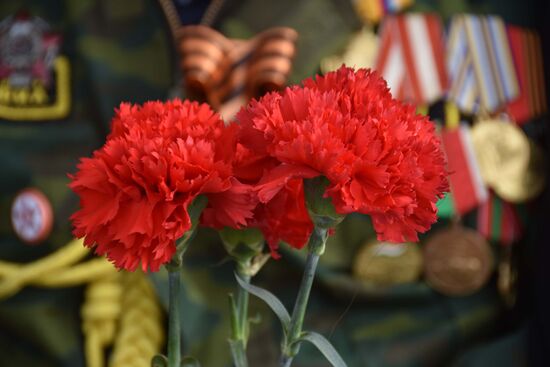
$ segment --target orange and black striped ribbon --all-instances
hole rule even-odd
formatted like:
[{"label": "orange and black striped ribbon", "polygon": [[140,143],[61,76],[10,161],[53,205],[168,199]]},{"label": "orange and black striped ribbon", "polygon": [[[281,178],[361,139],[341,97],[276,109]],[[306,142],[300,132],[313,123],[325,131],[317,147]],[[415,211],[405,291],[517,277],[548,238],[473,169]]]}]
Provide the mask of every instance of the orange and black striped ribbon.
[{"label": "orange and black striped ribbon", "polygon": [[238,110],[252,98],[256,98],[269,91],[276,90],[283,88],[291,71],[292,63],[296,48],[297,33],[292,29],[284,27],[271,28],[257,35],[250,40],[228,39],[220,33],[208,27],[199,25],[182,27],[179,32],[181,60],[181,67],[184,78],[184,87],[189,97],[193,99],[207,102],[226,119],[232,118]]}]

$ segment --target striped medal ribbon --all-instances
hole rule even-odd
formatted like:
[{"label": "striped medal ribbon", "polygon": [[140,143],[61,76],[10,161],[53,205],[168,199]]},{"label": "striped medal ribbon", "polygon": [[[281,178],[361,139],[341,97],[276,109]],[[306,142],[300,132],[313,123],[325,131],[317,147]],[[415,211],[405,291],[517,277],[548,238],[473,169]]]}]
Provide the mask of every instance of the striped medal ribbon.
[{"label": "striped medal ribbon", "polygon": [[532,119],[540,116],[546,113],[547,109],[542,55],[540,38],[535,31],[515,26],[507,26],[507,32],[519,85],[519,93],[517,98],[507,104],[507,111],[514,121],[521,125]]},{"label": "striped medal ribbon", "polygon": [[454,210],[460,216],[476,208],[488,199],[488,191],[483,181],[479,167],[476,158],[468,125],[462,124],[457,128],[451,129],[443,128],[441,131],[441,137],[444,151],[446,153],[450,184]]},{"label": "striped medal ribbon", "polygon": [[450,83],[448,97],[462,111],[469,114],[487,114],[495,112],[502,108],[505,104],[518,96],[519,88],[504,22],[500,17],[492,16],[457,15],[451,20],[447,48],[447,66]]},{"label": "striped medal ribbon", "polygon": [[387,17],[382,24],[380,49],[375,68],[387,82],[394,96],[399,99],[419,105],[433,103],[444,95],[447,85],[447,79],[444,58],[444,45],[443,28],[440,18],[434,14],[408,14]]},{"label": "striped medal ribbon", "polygon": [[479,207],[477,214],[477,228],[480,234],[484,236],[487,240],[497,242],[505,246],[509,246],[521,238],[522,232],[522,227],[518,216],[514,207],[511,203],[507,202],[490,192],[488,200]]},{"label": "striped medal ribbon", "polygon": [[207,102],[226,119],[231,119],[241,107],[247,103],[250,98],[259,97],[269,91],[282,89],[285,85],[292,66],[292,62],[296,49],[297,32],[292,29],[284,27],[276,27],[265,30],[249,40],[230,39],[213,29],[202,25],[194,25],[180,28],[178,32],[181,61],[180,66],[184,79],[184,86],[189,97],[196,100]]},{"label": "striped medal ribbon", "polygon": [[375,24],[379,23],[383,17],[389,14],[394,14],[410,6],[414,3],[414,0],[353,0],[353,4],[357,14],[365,23]]}]

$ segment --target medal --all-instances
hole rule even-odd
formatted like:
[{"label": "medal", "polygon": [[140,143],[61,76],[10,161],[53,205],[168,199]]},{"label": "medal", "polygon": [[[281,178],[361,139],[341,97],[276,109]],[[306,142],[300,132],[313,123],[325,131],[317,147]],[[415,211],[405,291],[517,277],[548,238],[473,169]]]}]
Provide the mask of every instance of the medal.
[{"label": "medal", "polygon": [[14,200],[11,209],[11,216],[12,226],[14,231],[20,240],[28,244],[38,244],[44,241],[49,235],[51,231],[53,223],[53,211],[50,202],[44,194],[36,189],[32,188],[27,188],[19,193]]},{"label": "medal", "polygon": [[493,266],[493,255],[489,245],[476,231],[457,225],[453,225],[449,228],[438,232],[430,236],[423,249],[424,267],[424,274],[426,282],[436,291],[449,296],[466,296],[474,293],[481,289],[487,282],[491,274]]},{"label": "medal", "polygon": [[365,27],[353,36],[349,42],[343,54],[339,55],[328,56],[321,60],[320,68],[323,73],[325,73],[336,70],[343,64],[349,65],[355,68],[373,68],[378,50],[379,44],[378,38],[373,31],[366,27]]},{"label": "medal", "polygon": [[379,242],[375,240],[367,243],[361,247],[356,256],[353,266],[353,276],[367,284],[388,285],[407,283],[413,282],[419,278],[422,268],[422,256],[417,244],[411,243],[394,244],[392,243]]},{"label": "medal", "polygon": [[477,123],[472,129],[472,137],[474,148],[483,179],[487,184],[493,188],[498,195],[510,202],[519,203],[527,201],[537,196],[542,190],[544,186],[543,163],[542,153],[538,147],[532,143],[522,131],[514,124],[504,121],[492,119]]},{"label": "medal", "polygon": [[529,159],[527,167],[525,171],[517,174],[515,180],[503,181],[494,186],[495,192],[508,201],[515,203],[522,203],[531,200],[540,194],[544,188],[545,183],[544,166],[544,158],[541,149],[532,142],[529,142]]}]

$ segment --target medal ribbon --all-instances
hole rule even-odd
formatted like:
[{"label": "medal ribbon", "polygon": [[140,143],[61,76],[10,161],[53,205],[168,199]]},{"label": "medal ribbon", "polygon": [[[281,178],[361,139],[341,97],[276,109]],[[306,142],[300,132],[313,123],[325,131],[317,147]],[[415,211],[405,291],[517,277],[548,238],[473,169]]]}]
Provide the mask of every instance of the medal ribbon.
[{"label": "medal ribbon", "polygon": [[488,191],[482,179],[478,164],[476,160],[473,146],[470,135],[469,128],[467,125],[462,125],[458,128],[454,129],[442,129],[441,134],[443,145],[447,158],[448,170],[450,173],[449,178],[452,196],[454,200],[454,207],[458,215],[462,215],[474,209],[487,200],[488,196]]},{"label": "medal ribbon", "polygon": [[388,14],[394,14],[410,6],[414,3],[414,0],[355,0],[354,4],[357,14],[366,22],[374,24],[380,22],[383,17]]},{"label": "medal ribbon", "polygon": [[505,26],[501,18],[496,16],[488,16],[460,15],[454,17],[451,21],[447,51],[447,67],[450,80],[449,99],[455,103],[459,109],[467,113],[491,113],[496,111],[509,101],[517,97],[519,89]]},{"label": "medal ribbon", "polygon": [[478,230],[487,240],[499,242],[503,245],[508,246],[515,242],[521,237],[522,231],[520,221],[513,205],[501,199],[493,193],[490,193],[488,200],[480,205],[477,215],[477,224]]},{"label": "medal ribbon", "polygon": [[283,88],[290,72],[295,51],[295,44],[298,34],[292,29],[284,27],[277,27],[268,29],[249,40],[229,39],[209,27],[199,25],[182,27],[178,32],[181,59],[180,66],[184,79],[185,87],[189,95],[196,99],[205,100],[226,119],[232,118],[242,105],[246,104],[250,98],[259,97],[268,91]]},{"label": "medal ribbon", "polygon": [[406,14],[408,15],[393,16],[386,18],[382,26],[380,51],[375,67],[387,81],[393,95],[398,98],[417,104],[430,104],[443,96],[447,86],[447,79],[443,55],[444,47],[443,29],[439,16],[432,14]]},{"label": "medal ribbon", "polygon": [[531,119],[539,116],[545,113],[547,109],[546,101],[542,55],[540,39],[537,33],[517,26],[507,26],[507,32],[513,57],[516,73],[518,77],[519,87],[519,97],[507,104],[507,111],[514,120],[521,125]]}]

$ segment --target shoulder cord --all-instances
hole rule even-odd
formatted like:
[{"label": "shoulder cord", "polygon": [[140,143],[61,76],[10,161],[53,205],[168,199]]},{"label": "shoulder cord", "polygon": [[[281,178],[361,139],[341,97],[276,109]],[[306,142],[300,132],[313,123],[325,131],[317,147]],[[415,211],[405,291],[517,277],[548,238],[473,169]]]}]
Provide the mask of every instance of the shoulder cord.
[{"label": "shoulder cord", "polygon": [[141,272],[117,272],[113,265],[103,258],[95,258],[81,263],[77,263],[89,254],[89,250],[84,247],[81,240],[73,240],[67,245],[47,256],[28,264],[22,264],[0,261],[0,300],[14,295],[26,286],[59,287],[67,287],[88,284],[85,293],[85,300],[81,310],[83,333],[85,337],[85,352],[87,367],[104,367],[104,348],[114,343],[109,367],[136,366],[149,367],[152,356],[161,350],[163,339],[162,312],[153,289],[145,274]]}]

